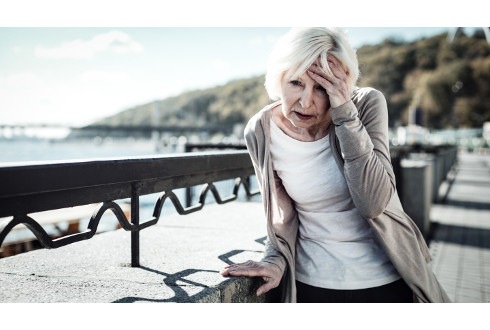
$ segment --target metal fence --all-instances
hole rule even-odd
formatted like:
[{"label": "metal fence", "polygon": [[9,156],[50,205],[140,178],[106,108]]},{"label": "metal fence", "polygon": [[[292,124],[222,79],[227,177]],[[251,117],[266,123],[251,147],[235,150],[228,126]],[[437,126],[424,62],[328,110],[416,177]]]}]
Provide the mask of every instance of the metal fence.
[{"label": "metal fence", "polygon": [[[133,267],[139,267],[139,231],[154,225],[159,221],[164,203],[169,199],[179,214],[187,214],[201,210],[204,206],[207,195],[210,191],[217,203],[223,204],[237,199],[239,188],[243,186],[248,197],[259,194],[259,190],[251,191],[248,178],[255,173],[247,151],[211,151],[155,157],[96,160],[89,160],[73,162],[27,163],[11,165],[6,164],[0,165],[0,217],[10,217],[9,221],[4,222],[0,228],[0,247],[11,230],[18,225],[23,224],[31,231],[45,248],[57,248],[80,241],[92,238],[96,233],[101,217],[109,210],[113,212],[122,228],[131,232],[131,263]],[[86,230],[59,238],[52,239],[38,222],[32,218],[31,213],[91,204],[100,203],[90,219]],[[140,222],[140,196],[161,193],[155,205],[152,219]],[[197,185],[203,185],[196,204],[184,207],[173,190],[192,187]],[[230,179],[235,181],[231,195],[222,198],[214,183]],[[129,220],[125,215],[117,201],[130,198],[131,211]]]}]

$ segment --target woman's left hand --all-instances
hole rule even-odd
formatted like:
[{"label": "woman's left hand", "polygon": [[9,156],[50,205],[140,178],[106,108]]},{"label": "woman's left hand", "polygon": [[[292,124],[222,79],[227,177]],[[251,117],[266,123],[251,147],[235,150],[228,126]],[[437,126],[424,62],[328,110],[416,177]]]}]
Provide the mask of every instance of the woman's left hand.
[{"label": "woman's left hand", "polygon": [[282,278],[283,274],[280,268],[276,265],[268,262],[256,261],[248,260],[247,262],[229,265],[225,266],[220,272],[221,275],[225,277],[232,276],[258,277],[262,277],[264,282],[258,289],[256,293],[258,297],[259,296],[265,293],[274,288],[278,287]]},{"label": "woman's left hand", "polygon": [[336,58],[334,56],[328,55],[327,60],[332,73],[330,74],[323,70],[319,65],[319,59],[314,64],[310,66],[307,72],[309,76],[324,88],[329,96],[330,103],[332,108],[335,108],[347,102],[351,99],[352,91],[352,85],[350,80],[349,73],[346,69],[344,69],[340,61]]}]

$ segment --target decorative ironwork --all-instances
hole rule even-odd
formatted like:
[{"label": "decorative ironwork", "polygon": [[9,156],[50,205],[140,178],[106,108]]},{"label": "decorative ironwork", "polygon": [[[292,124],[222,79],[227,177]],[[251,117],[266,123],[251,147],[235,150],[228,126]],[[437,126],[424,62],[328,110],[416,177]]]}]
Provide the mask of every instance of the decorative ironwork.
[{"label": "decorative ironwork", "polygon": [[204,185],[199,196],[199,202],[192,206],[184,208],[180,202],[178,198],[172,191],[168,192],[164,192],[160,197],[155,207],[154,211],[153,216],[158,219],[160,215],[163,204],[166,199],[170,199],[172,202],[176,210],[179,214],[184,215],[192,213],[200,210],[204,207],[208,192],[211,191],[214,197],[215,201],[219,204],[224,204],[236,200],[238,196],[238,191],[241,185],[243,185],[247,195],[247,197],[251,197],[259,193],[259,191],[251,191],[249,186],[247,182],[241,178],[237,178],[234,185],[233,192],[231,195],[223,199],[221,197],[217,189],[213,183],[209,183]]},{"label": "decorative ironwork", "polygon": [[22,224],[26,226],[36,237],[44,248],[53,249],[84,240],[92,238],[96,234],[98,225],[103,214],[108,210],[112,211],[123,228],[128,231],[135,231],[140,229],[136,226],[130,224],[124,213],[118,204],[112,201],[101,203],[100,205],[95,211],[89,222],[86,230],[82,232],[55,239],[51,239],[50,236],[38,222],[31,217],[27,215],[14,216],[12,220],[5,223],[2,229],[0,227],[0,247],[8,233],[16,226]]}]

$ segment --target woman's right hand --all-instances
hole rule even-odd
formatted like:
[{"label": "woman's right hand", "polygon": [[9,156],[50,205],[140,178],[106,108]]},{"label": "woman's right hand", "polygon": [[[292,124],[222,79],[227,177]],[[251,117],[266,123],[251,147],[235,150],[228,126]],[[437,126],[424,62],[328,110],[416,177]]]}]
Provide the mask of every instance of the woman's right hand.
[{"label": "woman's right hand", "polygon": [[225,277],[231,276],[234,277],[238,276],[255,277],[262,277],[265,283],[259,287],[256,293],[258,297],[259,296],[265,293],[274,288],[278,287],[283,275],[283,271],[276,265],[271,263],[265,262],[260,262],[249,260],[247,262],[229,265],[225,266],[223,270],[220,271],[220,274]]}]

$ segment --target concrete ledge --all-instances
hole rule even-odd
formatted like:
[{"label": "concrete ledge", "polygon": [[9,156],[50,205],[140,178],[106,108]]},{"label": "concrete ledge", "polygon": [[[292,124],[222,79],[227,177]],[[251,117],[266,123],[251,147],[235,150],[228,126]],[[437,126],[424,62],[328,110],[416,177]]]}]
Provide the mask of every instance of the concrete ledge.
[{"label": "concrete ledge", "polygon": [[140,254],[141,268],[130,268],[130,233],[122,230],[97,235],[92,239],[53,250],[38,250],[16,256],[0,259],[0,302],[97,302],[101,303],[116,302],[128,303],[137,302],[263,302],[265,297],[256,297],[255,292],[260,284],[261,279],[235,278],[223,278],[218,271],[227,263],[261,259],[266,230],[262,204],[258,202],[232,202],[224,205],[206,205],[202,211],[184,216],[175,214],[163,216],[157,225],[141,231]]}]

